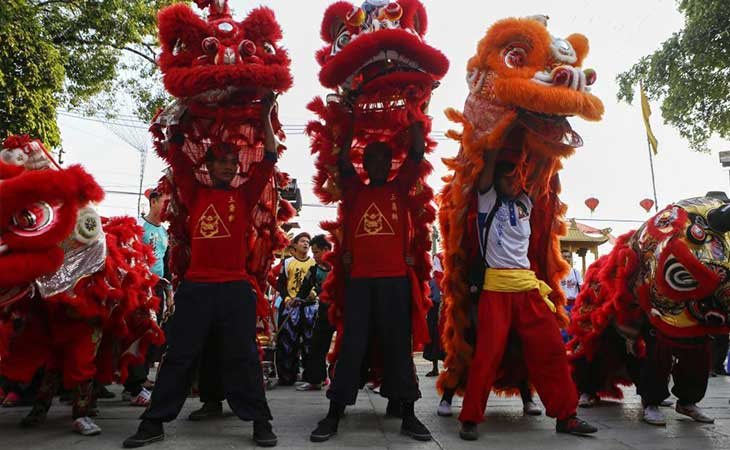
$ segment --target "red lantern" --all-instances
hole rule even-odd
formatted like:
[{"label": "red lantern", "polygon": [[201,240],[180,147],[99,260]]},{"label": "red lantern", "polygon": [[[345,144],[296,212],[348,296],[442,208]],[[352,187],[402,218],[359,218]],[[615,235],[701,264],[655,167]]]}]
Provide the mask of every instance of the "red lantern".
[{"label": "red lantern", "polygon": [[589,197],[591,198],[586,199],[584,203],[590,210],[592,214],[599,204],[600,203],[598,199],[594,197]]},{"label": "red lantern", "polygon": [[654,201],[650,199],[646,198],[639,202],[640,206],[647,212],[649,212],[654,205]]}]

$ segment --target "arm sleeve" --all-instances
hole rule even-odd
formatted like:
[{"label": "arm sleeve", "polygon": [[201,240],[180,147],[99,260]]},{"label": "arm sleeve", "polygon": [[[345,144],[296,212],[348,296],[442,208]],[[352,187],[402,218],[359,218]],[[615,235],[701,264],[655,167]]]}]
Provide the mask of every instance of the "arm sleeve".
[{"label": "arm sleeve", "polygon": [[308,271],[297,294],[297,298],[306,299],[309,295],[312,290],[315,286],[316,278],[316,265],[313,265]]},{"label": "arm sleeve", "polygon": [[252,165],[250,169],[252,172],[247,182],[241,186],[247,205],[250,209],[257,203],[262,193],[264,188],[271,178],[276,160],[276,154],[271,152],[265,152],[264,157],[259,163]]}]

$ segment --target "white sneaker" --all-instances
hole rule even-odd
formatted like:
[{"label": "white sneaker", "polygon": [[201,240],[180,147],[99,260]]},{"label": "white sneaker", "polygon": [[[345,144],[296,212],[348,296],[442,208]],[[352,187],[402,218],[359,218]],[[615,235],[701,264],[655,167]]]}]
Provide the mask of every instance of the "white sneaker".
[{"label": "white sneaker", "polygon": [[142,388],[138,395],[131,400],[130,403],[132,406],[136,406],[145,407],[149,406],[151,397],[151,392],[145,388]]},{"label": "white sneaker", "polygon": [[93,422],[93,420],[89,417],[83,416],[85,417],[80,417],[74,420],[73,425],[73,429],[75,432],[84,436],[93,436],[97,435],[101,433],[101,428]]},{"label": "white sneaker", "polygon": [[528,401],[523,404],[523,412],[525,415],[536,416],[543,414],[541,408],[536,405],[533,401]]},{"label": "white sneaker", "polygon": [[664,415],[657,406],[645,406],[643,414],[643,420],[647,423],[653,425],[662,426],[666,426],[666,419]]},{"label": "white sneaker", "polygon": [[314,384],[305,382],[297,386],[296,389],[298,391],[318,391],[322,389],[322,385],[320,384]]},{"label": "white sneaker", "polygon": [[663,400],[662,400],[659,405],[659,406],[664,407],[670,407],[674,405],[673,401],[668,398]]},{"label": "white sneaker", "polygon": [[714,419],[710,417],[703,413],[701,409],[695,404],[681,405],[678,401],[675,409],[677,413],[685,415],[689,417],[698,422],[712,424],[710,423],[714,423]]},{"label": "white sneaker", "polygon": [[437,415],[443,417],[450,417],[453,415],[451,402],[450,404],[447,400],[441,400],[440,404],[438,406],[437,411]]},{"label": "white sneaker", "polygon": [[581,393],[578,404],[579,407],[588,408],[594,407],[600,402],[600,398],[595,394]]}]

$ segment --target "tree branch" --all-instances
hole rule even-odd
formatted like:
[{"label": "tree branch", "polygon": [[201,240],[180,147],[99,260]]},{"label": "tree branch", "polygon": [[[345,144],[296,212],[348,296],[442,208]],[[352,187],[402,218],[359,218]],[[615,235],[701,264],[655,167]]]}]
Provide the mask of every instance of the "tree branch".
[{"label": "tree branch", "polygon": [[113,48],[130,52],[146,60],[152,64],[156,66],[157,64],[154,58],[151,57],[133,48],[126,46],[122,47],[112,46]]}]

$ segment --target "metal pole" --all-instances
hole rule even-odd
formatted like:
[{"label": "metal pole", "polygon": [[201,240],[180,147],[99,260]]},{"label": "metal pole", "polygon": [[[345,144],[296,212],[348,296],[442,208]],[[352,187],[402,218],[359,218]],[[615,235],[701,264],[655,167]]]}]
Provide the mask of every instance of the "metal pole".
[{"label": "metal pole", "polygon": [[658,201],[656,188],[655,177],[653,162],[653,157],[651,145],[647,134],[647,149],[648,147],[650,166],[652,183],[654,202],[655,212],[658,212]]}]

